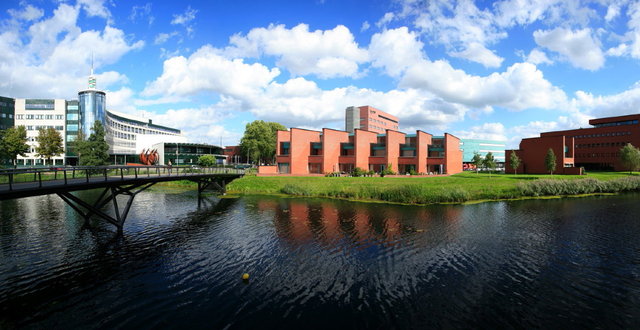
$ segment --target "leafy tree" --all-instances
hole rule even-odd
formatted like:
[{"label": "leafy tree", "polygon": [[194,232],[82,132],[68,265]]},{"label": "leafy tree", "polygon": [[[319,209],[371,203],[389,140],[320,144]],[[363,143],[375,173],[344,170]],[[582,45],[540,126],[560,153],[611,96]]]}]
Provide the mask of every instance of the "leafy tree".
[{"label": "leafy tree", "polygon": [[61,135],[57,130],[52,127],[46,128],[40,128],[37,139],[38,145],[36,149],[37,156],[45,159],[45,166],[49,162],[51,162],[51,158],[59,155],[64,152],[63,143],[63,139]]},{"label": "leafy tree", "polygon": [[255,163],[272,163],[274,159],[276,150],[277,137],[276,135],[278,130],[286,130],[286,127],[278,123],[272,122],[267,122],[260,120],[256,120],[246,125],[245,131],[240,144],[241,152],[251,161]]},{"label": "leafy tree", "polygon": [[620,159],[623,166],[627,168],[631,172],[637,170],[640,166],[640,150],[628,142],[625,146],[620,149]]},{"label": "leafy tree", "polygon": [[552,175],[556,167],[556,157],[552,149],[550,147],[545,158],[545,163],[547,171]]},{"label": "leafy tree", "polygon": [[485,157],[483,163],[484,168],[485,168],[491,171],[490,172],[495,170],[496,166],[496,162],[494,157],[492,153],[490,152],[488,152]]},{"label": "leafy tree", "polygon": [[27,134],[25,126],[18,126],[16,127],[11,127],[5,130],[0,139],[0,152],[2,152],[3,156],[9,158],[12,162],[14,168],[17,167],[17,156],[24,156],[28,153],[30,148],[27,142]]},{"label": "leafy tree", "polygon": [[78,154],[79,160],[79,165],[86,166],[98,166],[107,165],[109,157],[108,150],[109,147],[105,139],[105,133],[103,125],[100,121],[96,120],[91,128],[91,133],[88,139],[85,140],[83,135],[79,134],[77,139],[73,144],[75,152]]},{"label": "leafy tree", "polygon": [[513,150],[510,156],[510,166],[514,171],[515,174],[517,174],[517,170],[521,163],[521,160]]},{"label": "leafy tree", "polygon": [[197,162],[200,166],[209,167],[213,166],[217,164],[217,159],[212,155],[203,155],[199,157]]},{"label": "leafy tree", "polygon": [[484,161],[483,157],[477,152],[474,152],[474,155],[471,161],[475,165],[476,169],[476,173],[478,173],[479,170],[482,165],[483,165]]}]

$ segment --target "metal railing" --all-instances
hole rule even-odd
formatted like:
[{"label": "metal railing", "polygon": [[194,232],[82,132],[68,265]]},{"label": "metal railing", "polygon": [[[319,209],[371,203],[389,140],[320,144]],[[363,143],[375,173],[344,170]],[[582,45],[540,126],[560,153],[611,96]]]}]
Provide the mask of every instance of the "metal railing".
[{"label": "metal railing", "polygon": [[226,167],[173,166],[76,166],[72,167],[60,166],[55,167],[41,168],[0,169],[0,187],[8,187],[9,191],[13,190],[16,185],[23,183],[37,183],[37,187],[42,187],[43,182],[54,181],[58,181],[62,184],[67,185],[71,183],[106,181],[132,179],[158,177],[183,177],[198,176],[210,174],[229,174],[244,175],[245,170],[241,169]]}]

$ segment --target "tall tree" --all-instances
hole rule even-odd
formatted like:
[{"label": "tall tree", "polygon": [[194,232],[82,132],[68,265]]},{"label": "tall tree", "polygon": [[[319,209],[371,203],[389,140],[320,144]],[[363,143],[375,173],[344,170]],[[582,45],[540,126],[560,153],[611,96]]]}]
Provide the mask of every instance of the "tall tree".
[{"label": "tall tree", "polygon": [[628,169],[630,173],[640,168],[640,150],[628,142],[625,146],[620,149],[620,158],[622,165]]},{"label": "tall tree", "polygon": [[514,171],[514,172],[517,176],[517,170],[521,163],[521,160],[513,150],[510,156],[510,166]]},{"label": "tall tree", "polygon": [[24,156],[28,153],[30,148],[27,142],[27,134],[25,126],[18,126],[16,127],[11,127],[5,130],[0,141],[0,149],[4,153],[5,157],[9,158],[12,162],[14,168],[17,167],[17,156]]},{"label": "tall tree", "polygon": [[272,122],[267,122],[260,120],[256,120],[246,125],[245,131],[240,143],[241,151],[251,161],[255,163],[272,163],[275,156],[277,139],[276,132],[279,130],[286,130],[286,127],[278,123]]},{"label": "tall tree", "polygon": [[477,174],[480,168],[483,164],[484,160],[482,156],[477,152],[474,152],[474,155],[471,161],[475,165],[476,169],[476,172]]},{"label": "tall tree", "polygon": [[52,127],[46,128],[40,128],[39,133],[37,138],[38,145],[36,149],[37,156],[45,159],[45,165],[50,162],[52,157],[58,156],[64,152],[63,143],[63,139],[60,133]]},{"label": "tall tree", "polygon": [[485,168],[490,170],[489,173],[491,173],[496,167],[496,162],[494,157],[492,153],[490,152],[488,152],[484,158],[483,165]]},{"label": "tall tree", "polygon": [[556,167],[556,157],[552,149],[550,148],[549,148],[545,157],[545,165],[548,172],[552,175]]},{"label": "tall tree", "polygon": [[86,141],[80,134],[75,142],[74,147],[79,159],[79,165],[86,166],[98,166],[107,165],[109,157],[108,151],[109,147],[105,139],[105,133],[103,125],[100,121],[96,120],[91,128],[91,134]]}]

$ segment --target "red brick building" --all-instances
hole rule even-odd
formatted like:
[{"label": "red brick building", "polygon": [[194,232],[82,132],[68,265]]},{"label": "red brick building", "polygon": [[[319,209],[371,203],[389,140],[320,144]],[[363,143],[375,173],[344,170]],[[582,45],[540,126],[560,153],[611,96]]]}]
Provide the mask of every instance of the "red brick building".
[{"label": "red brick building", "polygon": [[356,129],[360,129],[381,134],[385,134],[387,129],[398,130],[399,126],[398,118],[392,115],[370,106],[362,106],[358,107],[348,107],[345,111],[345,129],[347,132],[354,133]]},{"label": "red brick building", "polygon": [[402,174],[412,171],[420,173],[453,174],[462,172],[462,155],[459,138],[449,134],[439,137],[418,130],[415,134],[407,134],[389,129],[383,134],[356,128],[354,133],[325,128],[321,132],[291,127],[290,131],[277,131],[276,167],[260,167],[260,173],[269,174],[320,174],[332,172],[351,172],[355,167],[380,172],[390,165],[393,171]]},{"label": "red brick building", "polygon": [[640,114],[594,119],[588,121],[593,127],[570,130],[540,133],[540,137],[523,139],[518,150],[511,150],[506,150],[505,156],[506,160],[505,167],[508,173],[513,173],[510,163],[510,156],[513,151],[523,160],[518,170],[519,173],[547,173],[544,160],[549,148],[553,149],[556,159],[556,173],[574,174],[579,172],[579,168],[583,167],[587,170],[614,170],[619,171],[626,170],[620,162],[620,149],[629,142],[636,147],[640,145]]}]

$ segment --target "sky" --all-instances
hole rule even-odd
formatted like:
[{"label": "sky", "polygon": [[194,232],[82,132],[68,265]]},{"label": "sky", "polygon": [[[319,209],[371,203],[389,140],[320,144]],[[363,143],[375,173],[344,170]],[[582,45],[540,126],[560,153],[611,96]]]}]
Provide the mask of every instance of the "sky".
[{"label": "sky", "polygon": [[99,89],[107,91],[107,109],[153,119],[154,123],[180,128],[191,142],[231,145],[238,144],[246,124],[254,120],[276,121],[288,127],[344,129],[344,109],[349,106],[369,105],[399,117],[401,132],[420,130],[436,135],[448,132],[459,137],[504,140],[509,148],[517,147],[521,139],[546,131],[587,127],[590,118],[640,113],[640,1],[505,0],[501,1],[399,0],[219,1],[1,0],[0,9],[0,96],[19,98],[52,98],[77,99],[77,91],[86,88],[92,60]]}]

